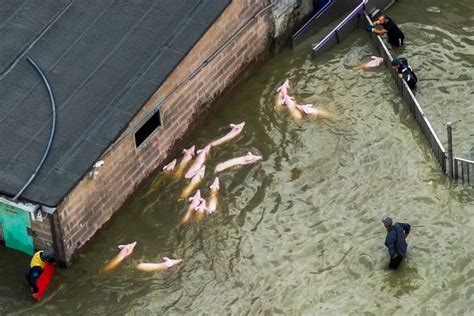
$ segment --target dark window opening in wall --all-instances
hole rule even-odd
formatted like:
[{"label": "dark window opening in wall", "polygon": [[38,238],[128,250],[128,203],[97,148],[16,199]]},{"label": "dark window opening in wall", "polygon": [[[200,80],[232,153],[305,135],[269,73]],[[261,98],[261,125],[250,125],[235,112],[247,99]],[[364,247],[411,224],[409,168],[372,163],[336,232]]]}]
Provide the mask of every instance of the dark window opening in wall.
[{"label": "dark window opening in wall", "polygon": [[162,125],[161,121],[160,112],[159,110],[151,116],[146,123],[143,124],[138,130],[135,134],[135,139],[136,147],[139,147],[157,128]]}]

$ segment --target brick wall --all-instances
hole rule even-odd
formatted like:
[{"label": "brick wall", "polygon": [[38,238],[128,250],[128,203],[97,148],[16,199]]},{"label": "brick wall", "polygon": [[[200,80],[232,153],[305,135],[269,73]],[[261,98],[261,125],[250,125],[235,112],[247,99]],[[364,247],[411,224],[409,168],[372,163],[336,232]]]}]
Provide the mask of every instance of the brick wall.
[{"label": "brick wall", "polygon": [[33,232],[34,236],[35,249],[44,249],[53,248],[51,230],[49,221],[49,217],[53,215],[48,215],[43,221],[44,222],[34,221],[31,222],[31,228]]},{"label": "brick wall", "polygon": [[[57,214],[52,215],[43,213],[44,218],[42,222],[38,221],[31,221],[31,228],[33,232],[34,240],[34,245],[36,250],[53,249],[58,252],[59,258],[65,258],[65,255],[62,237],[60,234],[60,228]],[[53,240],[53,234],[51,228],[51,220],[54,226],[57,237],[56,239],[59,247],[54,247]]]},{"label": "brick wall", "polygon": [[[272,24],[267,11],[256,19],[194,77],[168,98],[161,108],[163,126],[157,129],[140,147],[136,148],[132,132],[113,146],[102,158],[106,163],[98,170],[99,174],[95,180],[85,176],[64,200],[56,211],[57,220],[56,224],[61,261],[69,265],[72,261],[75,252],[86,243],[103,224],[107,222],[114,213],[134,191],[140,183],[165,161],[168,154],[176,150],[180,140],[187,137],[191,132],[216,106],[216,100],[231,89],[267,57],[272,39],[271,32]],[[136,126],[157,103],[159,99],[166,96],[197,68],[222,44],[262,8],[267,1],[242,0],[233,2],[219,18],[132,121],[129,130]],[[45,233],[47,223],[36,223],[35,227],[46,240],[51,240],[51,235]],[[38,239],[37,244],[42,244]]]}]

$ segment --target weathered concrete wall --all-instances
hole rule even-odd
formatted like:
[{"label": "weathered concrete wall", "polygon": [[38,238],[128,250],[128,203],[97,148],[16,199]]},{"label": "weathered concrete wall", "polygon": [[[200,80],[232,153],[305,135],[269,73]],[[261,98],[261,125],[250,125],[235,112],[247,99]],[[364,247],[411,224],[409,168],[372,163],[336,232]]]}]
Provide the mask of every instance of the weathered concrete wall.
[{"label": "weathered concrete wall", "polygon": [[272,9],[272,19],[275,27],[274,30],[274,36],[278,47],[285,43],[308,16],[312,14],[313,10],[313,0],[275,0]]},{"label": "weathered concrete wall", "polygon": [[[178,141],[189,134],[196,122],[202,122],[215,100],[245,77],[245,73],[254,68],[268,56],[272,40],[271,32],[273,25],[269,17],[269,12],[265,12],[249,24],[215,59],[211,61],[195,76],[188,82],[177,90],[161,107],[162,124],[140,147],[136,148],[133,133],[127,134],[125,138],[102,157],[106,164],[98,170],[100,175],[95,179],[85,177],[65,199],[57,210],[58,222],[59,245],[61,249],[59,253],[61,261],[70,264],[77,249],[83,246],[126,200],[140,183],[165,161],[168,153],[174,150]],[[130,128],[136,126],[151,108],[155,107],[159,99],[167,95],[207,59],[214,52],[265,5],[265,1],[248,1],[234,1],[186,57],[130,124]]]}]

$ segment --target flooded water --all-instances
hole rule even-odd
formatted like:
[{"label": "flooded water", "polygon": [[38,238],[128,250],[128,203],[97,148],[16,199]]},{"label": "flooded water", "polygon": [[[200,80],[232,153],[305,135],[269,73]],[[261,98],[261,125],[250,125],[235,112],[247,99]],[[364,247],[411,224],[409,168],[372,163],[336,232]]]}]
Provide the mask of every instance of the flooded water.
[{"label": "flooded water", "polygon": [[[0,249],[0,314],[130,314],[151,315],[174,314],[242,315],[277,314],[303,315],[474,314],[474,189],[447,183],[385,68],[366,72],[352,67],[375,52],[364,30],[358,30],[337,47],[317,59],[311,59],[306,52],[284,51],[267,62],[241,87],[189,143],[200,147],[226,132],[228,123],[246,122],[242,138],[212,150],[202,188],[205,197],[213,177],[211,172],[217,163],[251,152],[263,155],[263,162],[222,173],[217,213],[186,225],[179,224],[187,209],[186,202],[177,200],[186,181],[165,181],[158,185],[159,173],[147,181],[91,242],[71,269],[57,272],[44,302],[33,305],[22,273],[30,258],[7,249]],[[399,1],[389,13],[407,33],[407,46],[398,54],[407,56],[417,71],[420,81],[417,94],[440,135],[444,135],[446,119],[456,120],[455,140],[460,152],[468,155],[474,145],[473,71],[474,11],[470,0],[449,3],[438,1]],[[275,89],[286,77],[292,81],[294,94],[301,103],[315,103],[333,114],[332,120],[295,120],[273,108]],[[387,270],[388,256],[384,243],[385,232],[380,220],[386,214],[412,225],[407,258],[397,272]],[[163,273],[148,273],[135,270],[131,261],[157,262],[164,256],[184,259],[184,264]],[[116,254],[116,245],[137,240],[138,244],[132,256],[113,272],[99,273],[105,263]]]},{"label": "flooded water", "polygon": [[417,97],[442,141],[446,144],[446,123],[451,120],[455,131],[453,135],[455,155],[474,160],[474,126],[473,121],[474,105],[472,101],[474,97],[474,5],[473,1],[419,1],[415,12],[410,10],[411,1],[403,1],[393,7],[390,13],[396,21],[402,25],[407,39],[406,46],[402,49],[395,51],[401,56],[406,57],[417,71],[419,81]]}]

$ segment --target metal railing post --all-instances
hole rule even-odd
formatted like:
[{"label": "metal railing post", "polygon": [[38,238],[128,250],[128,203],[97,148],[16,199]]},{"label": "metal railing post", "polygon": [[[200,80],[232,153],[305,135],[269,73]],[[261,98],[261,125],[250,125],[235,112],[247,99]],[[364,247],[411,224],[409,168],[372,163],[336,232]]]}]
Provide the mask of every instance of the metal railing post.
[{"label": "metal railing post", "polygon": [[453,152],[452,133],[452,124],[451,122],[447,122],[447,130],[448,150],[448,155],[449,173],[449,177],[452,181],[453,177]]}]

